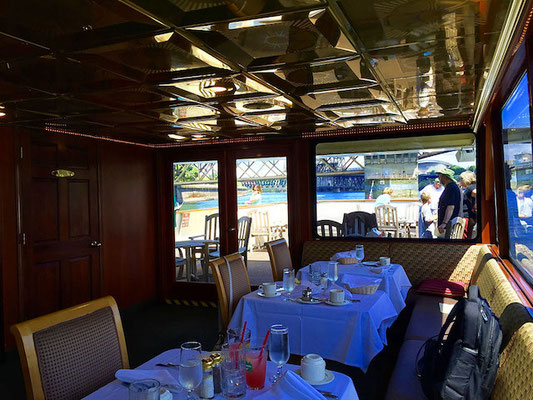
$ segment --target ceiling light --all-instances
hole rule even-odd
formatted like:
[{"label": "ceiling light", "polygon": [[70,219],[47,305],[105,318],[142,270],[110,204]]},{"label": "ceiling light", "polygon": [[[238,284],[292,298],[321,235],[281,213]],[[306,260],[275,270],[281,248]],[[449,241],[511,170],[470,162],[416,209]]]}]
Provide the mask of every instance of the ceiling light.
[{"label": "ceiling light", "polygon": [[204,89],[208,90],[215,93],[231,93],[235,92],[236,88],[233,82],[231,81],[226,80],[222,79],[217,79],[213,80],[210,80],[206,82],[205,83]]},{"label": "ceiling light", "polygon": [[156,35],[154,37],[155,41],[159,43],[166,42],[172,37],[173,33],[174,32],[170,32],[168,33]]},{"label": "ceiling light", "polygon": [[6,116],[6,113],[4,112],[0,112],[0,117],[2,117]]},{"label": "ceiling light", "polygon": [[179,135],[175,134],[168,134],[168,138],[169,137],[173,139],[179,140],[183,140],[187,138],[184,136]]},{"label": "ceiling light", "polygon": [[195,138],[203,138],[204,136],[205,135],[197,134],[193,134],[192,137]]}]

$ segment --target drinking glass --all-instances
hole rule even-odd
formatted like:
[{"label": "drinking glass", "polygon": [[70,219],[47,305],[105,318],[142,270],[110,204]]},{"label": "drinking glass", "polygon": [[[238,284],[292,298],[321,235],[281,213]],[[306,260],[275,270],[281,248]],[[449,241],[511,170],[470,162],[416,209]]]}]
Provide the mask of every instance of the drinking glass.
[{"label": "drinking glass", "polygon": [[158,380],[152,379],[145,379],[132,382],[129,386],[129,400],[160,400],[160,384]]},{"label": "drinking glass", "polygon": [[338,279],[338,262],[335,262],[333,261],[328,263],[328,280],[333,283],[337,281]]},{"label": "drinking glass", "polygon": [[283,365],[287,363],[289,359],[290,353],[289,343],[288,328],[280,324],[271,325],[270,332],[269,346],[270,360],[277,364],[277,373],[270,379],[273,384],[281,378]]},{"label": "drinking glass", "polygon": [[286,294],[286,299],[285,297],[284,301],[289,301],[290,295],[293,290],[294,290],[295,284],[295,277],[294,270],[286,268],[283,271],[283,288]]},{"label": "drinking glass", "polygon": [[221,372],[221,384],[224,397],[228,399],[237,399],[245,396],[246,392],[246,356],[247,348],[243,346],[235,346],[235,344],[224,344],[221,351],[222,355]]},{"label": "drinking glass", "polygon": [[356,253],[355,257],[358,261],[360,263],[363,261],[364,257],[364,246],[362,245],[356,245],[355,253]]},{"label": "drinking glass", "polygon": [[252,338],[250,345],[246,352],[246,382],[249,389],[254,390],[258,390],[263,389],[265,383],[266,369],[266,363],[268,356],[268,349],[262,346],[263,340],[262,338]]},{"label": "drinking glass", "polygon": [[181,349],[179,365],[178,379],[181,386],[187,390],[187,399],[197,399],[197,396],[191,392],[201,384],[203,378],[202,361],[201,363],[202,355],[202,350],[200,342],[186,342],[181,345]]},{"label": "drinking glass", "polygon": [[314,263],[309,266],[309,272],[311,284],[312,283],[316,285],[320,285],[321,273],[321,265],[318,263]]},{"label": "drinking glass", "polygon": [[[242,329],[234,330],[230,328],[227,331],[227,343],[230,344],[239,344],[240,346],[240,342],[242,334]],[[243,344],[245,347],[249,347],[251,335],[251,333],[250,329],[246,328],[243,338]]]}]

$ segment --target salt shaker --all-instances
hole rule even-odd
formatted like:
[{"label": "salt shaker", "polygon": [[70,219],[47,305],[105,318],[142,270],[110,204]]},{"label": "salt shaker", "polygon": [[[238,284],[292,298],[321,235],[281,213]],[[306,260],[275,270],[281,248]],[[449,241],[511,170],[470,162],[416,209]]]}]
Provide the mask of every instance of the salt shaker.
[{"label": "salt shaker", "polygon": [[327,273],[322,273],[321,275],[320,284],[323,289],[327,289],[328,283]]},{"label": "salt shaker", "polygon": [[212,364],[212,358],[207,358],[203,359],[202,358],[203,378],[200,387],[200,398],[205,399],[210,399],[214,398],[214,384]]},{"label": "salt shaker", "polygon": [[221,365],[222,359],[221,354],[217,353],[213,353],[211,356],[214,386],[214,393],[216,394],[221,393],[222,389],[221,388]]}]

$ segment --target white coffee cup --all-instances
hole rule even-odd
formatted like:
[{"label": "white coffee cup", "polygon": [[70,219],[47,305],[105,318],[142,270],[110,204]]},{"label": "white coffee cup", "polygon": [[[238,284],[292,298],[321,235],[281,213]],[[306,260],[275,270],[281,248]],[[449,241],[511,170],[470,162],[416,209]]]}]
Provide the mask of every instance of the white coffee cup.
[{"label": "white coffee cup", "polygon": [[380,257],[379,262],[380,260],[380,265],[382,266],[386,266],[390,265],[390,258],[388,257]]},{"label": "white coffee cup", "polygon": [[267,282],[269,283],[261,283],[263,284],[259,286],[260,291],[266,296],[275,296],[276,294],[276,284],[271,282]]},{"label": "white coffee cup", "polygon": [[330,302],[333,303],[338,304],[343,303],[345,299],[345,295],[344,290],[340,289],[331,289],[329,293]]},{"label": "white coffee cup", "polygon": [[324,380],[326,368],[326,364],[324,360],[320,355],[316,354],[308,354],[302,358],[301,363],[301,375],[303,379],[309,382],[319,382]]}]

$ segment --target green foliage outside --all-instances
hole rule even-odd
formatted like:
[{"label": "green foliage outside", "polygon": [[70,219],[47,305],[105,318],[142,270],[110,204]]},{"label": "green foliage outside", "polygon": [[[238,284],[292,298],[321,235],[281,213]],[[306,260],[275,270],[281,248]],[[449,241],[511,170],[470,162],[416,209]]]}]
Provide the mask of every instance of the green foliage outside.
[{"label": "green foliage outside", "polygon": [[174,178],[175,182],[189,182],[196,181],[199,175],[199,171],[197,167],[192,164],[174,164]]}]

